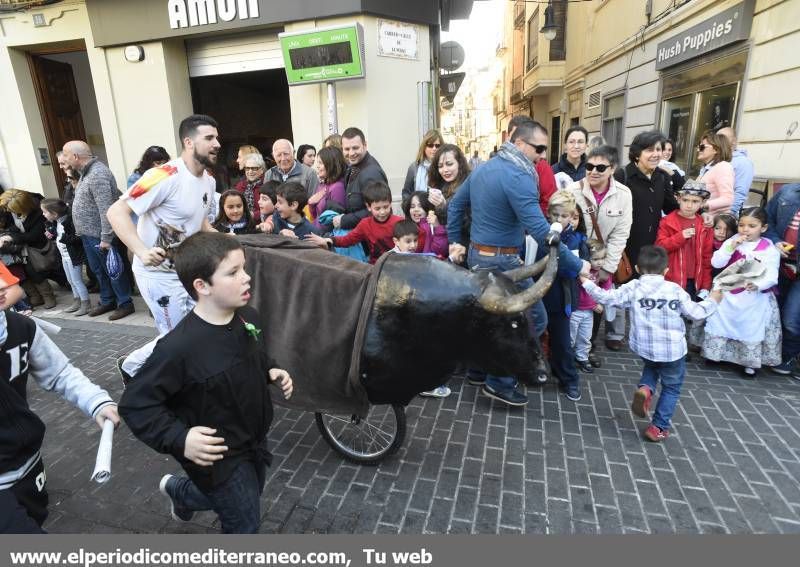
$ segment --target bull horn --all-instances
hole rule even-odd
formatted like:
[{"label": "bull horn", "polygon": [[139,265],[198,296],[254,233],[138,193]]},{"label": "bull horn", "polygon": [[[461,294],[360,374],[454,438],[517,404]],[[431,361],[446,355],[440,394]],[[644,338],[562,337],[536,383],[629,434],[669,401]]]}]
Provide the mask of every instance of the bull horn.
[{"label": "bull horn", "polygon": [[555,278],[558,266],[558,247],[560,240],[558,233],[551,232],[545,241],[550,245],[550,251],[546,259],[546,265],[543,275],[534,285],[527,289],[510,296],[502,296],[499,286],[489,285],[479,299],[481,306],[488,311],[497,314],[511,315],[523,312],[540,300],[549,289]]},{"label": "bull horn", "polygon": [[505,271],[504,275],[508,277],[514,282],[518,282],[527,278],[537,276],[545,270],[547,263],[548,257],[546,256],[532,264]]}]

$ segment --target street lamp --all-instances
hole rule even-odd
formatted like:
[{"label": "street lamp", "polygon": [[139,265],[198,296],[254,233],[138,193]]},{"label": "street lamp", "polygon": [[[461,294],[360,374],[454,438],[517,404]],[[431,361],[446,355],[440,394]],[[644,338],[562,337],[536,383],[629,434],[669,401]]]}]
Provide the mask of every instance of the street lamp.
[{"label": "street lamp", "polygon": [[544,15],[545,21],[540,31],[546,40],[551,41],[555,39],[557,34],[557,28],[555,24],[554,14],[553,13],[552,0],[550,0],[547,7],[545,9]]}]

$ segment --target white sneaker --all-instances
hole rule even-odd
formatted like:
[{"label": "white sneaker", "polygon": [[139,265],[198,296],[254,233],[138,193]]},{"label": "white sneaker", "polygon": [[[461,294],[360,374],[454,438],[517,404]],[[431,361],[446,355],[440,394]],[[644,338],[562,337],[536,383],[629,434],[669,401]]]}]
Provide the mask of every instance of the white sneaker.
[{"label": "white sneaker", "polygon": [[421,392],[419,395],[421,396],[442,398],[447,397],[451,394],[451,389],[446,386],[440,386],[430,391]]}]

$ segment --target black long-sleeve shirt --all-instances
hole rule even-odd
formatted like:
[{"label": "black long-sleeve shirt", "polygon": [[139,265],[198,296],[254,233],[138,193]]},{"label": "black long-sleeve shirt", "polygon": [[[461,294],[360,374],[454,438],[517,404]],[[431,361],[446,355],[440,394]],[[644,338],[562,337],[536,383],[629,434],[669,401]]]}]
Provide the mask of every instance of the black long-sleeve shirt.
[{"label": "black long-sleeve shirt", "polygon": [[[275,365],[267,353],[262,332],[256,338],[246,330],[245,323],[251,323],[258,329],[263,328],[256,310],[246,307],[238,310],[228,325],[212,325],[191,312],[173,330],[158,341],[153,353],[127,387],[120,402],[119,411],[134,435],[156,451],[171,454],[179,461],[190,478],[202,490],[207,491],[225,481],[242,459],[269,459],[266,449],[266,437],[273,415],[268,373]],[[224,438],[228,450],[222,459],[209,466],[199,466],[184,457],[185,440],[189,430],[197,425],[216,429],[214,436]]]}]

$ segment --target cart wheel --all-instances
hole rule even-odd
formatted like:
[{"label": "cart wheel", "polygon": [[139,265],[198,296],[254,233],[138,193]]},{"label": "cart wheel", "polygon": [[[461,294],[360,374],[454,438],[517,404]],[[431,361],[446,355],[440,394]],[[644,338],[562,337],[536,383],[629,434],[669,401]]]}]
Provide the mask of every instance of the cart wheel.
[{"label": "cart wheel", "polygon": [[368,465],[378,464],[386,457],[396,452],[404,440],[406,429],[406,417],[403,405],[373,405],[365,418],[319,413],[315,414],[317,425],[322,435],[335,451],[351,462]]}]

